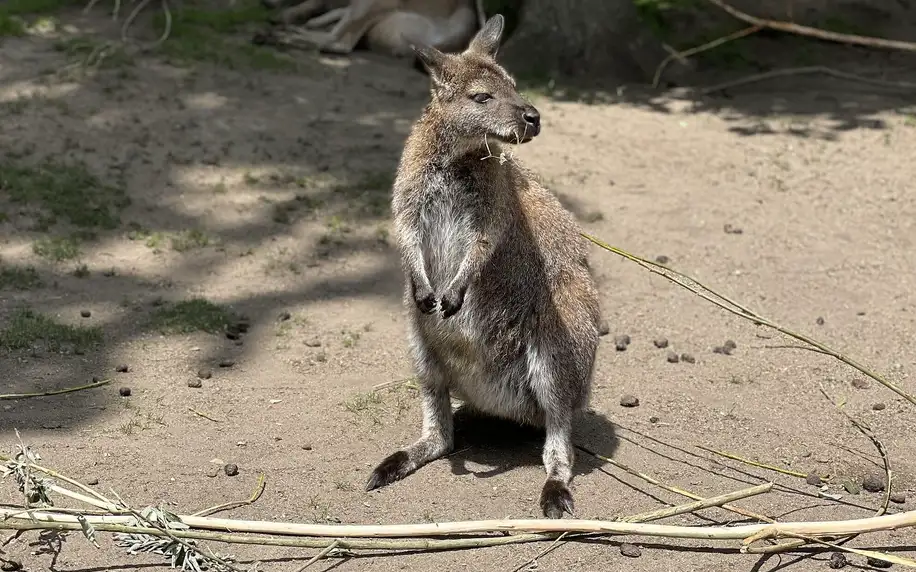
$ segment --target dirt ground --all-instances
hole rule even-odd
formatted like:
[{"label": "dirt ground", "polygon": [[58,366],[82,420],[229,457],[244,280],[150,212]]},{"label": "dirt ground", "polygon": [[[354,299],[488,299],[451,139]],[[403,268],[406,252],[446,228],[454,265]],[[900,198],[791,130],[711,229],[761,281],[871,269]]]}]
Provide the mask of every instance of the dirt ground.
[{"label": "dirt ground", "polygon": [[[181,514],[248,497],[263,472],[267,489],[257,503],[226,514],[234,518],[329,523],[401,523],[539,516],[540,436],[492,422],[466,419],[457,452],[378,492],[362,491],[375,463],[419,435],[420,415],[415,389],[403,384],[374,392],[373,385],[410,377],[398,260],[388,237],[389,186],[404,137],[427,99],[427,79],[406,65],[361,54],[342,59],[298,53],[289,61],[246,50],[242,57],[261,65],[169,64],[160,57],[109,57],[94,73],[56,73],[99,47],[82,38],[110,38],[115,26],[100,7],[94,14],[61,16],[73,29],[4,39],[0,53],[0,189],[0,393],[46,391],[109,378],[112,384],[67,395],[0,402],[2,449],[13,450],[15,429],[40,453],[44,464],[141,507],[161,503]],[[671,265],[782,324],[830,344],[915,393],[912,341],[916,335],[916,162],[916,103],[894,91],[813,77],[766,83],[702,98],[625,89],[601,105],[534,95],[544,122],[543,134],[516,152],[576,214],[587,232],[648,259],[666,255]],[[599,350],[591,412],[577,421],[576,443],[668,483],[707,497],[772,480],[780,485],[772,492],[737,504],[779,519],[852,519],[874,514],[882,495],[844,491],[843,481],[883,474],[875,447],[820,393],[821,386],[886,445],[904,504],[891,504],[890,512],[916,509],[916,407],[830,357],[789,347],[793,341],[735,317],[635,265],[594,247],[591,256],[610,330]],[[754,571],[827,569],[828,554],[742,555],[735,542],[612,539],[606,542],[566,545],[539,559],[537,570]],[[579,517],[609,519],[686,501],[603,462],[579,453],[573,487]],[[103,535],[99,551],[75,533],[62,538],[29,532],[2,549],[30,571],[133,570],[167,566],[159,556],[128,556]],[[534,544],[469,551],[333,559],[315,564],[315,570],[514,570],[546,547]],[[315,550],[213,546],[265,571],[297,571]],[[821,498],[805,480],[717,457],[699,445],[794,471],[832,476],[829,492],[843,495],[840,503]],[[916,557],[916,532],[903,530],[858,538],[850,546],[883,547]],[[721,509],[665,521],[686,524],[734,523],[741,519]],[[617,548],[625,540],[642,546],[642,557],[628,560]],[[1,503],[21,501],[11,479],[0,488]],[[624,352],[615,350],[614,337],[626,334],[633,340]],[[728,340],[738,346],[730,355],[713,350]],[[637,408],[619,405],[627,394],[639,397]],[[669,363],[669,351],[696,358]],[[236,463],[239,474],[227,477],[223,464]]]}]

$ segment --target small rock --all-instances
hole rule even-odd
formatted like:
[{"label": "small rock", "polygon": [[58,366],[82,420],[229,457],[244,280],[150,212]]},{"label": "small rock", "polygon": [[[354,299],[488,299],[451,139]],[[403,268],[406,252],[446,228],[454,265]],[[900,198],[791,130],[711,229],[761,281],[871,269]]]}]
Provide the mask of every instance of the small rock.
[{"label": "small rock", "polygon": [[312,446],[308,444],[305,444],[301,446],[301,449],[306,451],[310,451],[312,450]]},{"label": "small rock", "polygon": [[280,321],[286,321],[290,319],[291,319],[291,313],[287,311],[284,311],[279,314],[278,319]]},{"label": "small rock", "polygon": [[119,390],[119,395],[123,397],[128,397],[131,395],[132,391],[130,387],[121,387]]},{"label": "small rock", "polygon": [[823,482],[821,478],[818,474],[814,473],[809,473],[806,477],[806,484],[813,486],[820,486]]},{"label": "small rock", "polygon": [[197,372],[197,376],[202,379],[210,379],[212,376],[212,371],[209,369],[201,369]]},{"label": "small rock", "polygon": [[239,469],[237,465],[233,463],[229,463],[224,465],[223,469],[225,474],[230,477],[238,475]]},{"label": "small rock", "polygon": [[668,264],[670,261],[669,257],[665,255],[660,255],[655,258],[655,262],[662,265]]},{"label": "small rock", "polygon": [[211,478],[215,478],[219,473],[219,467],[214,467],[207,472],[207,476]]},{"label": "small rock", "polygon": [[649,422],[653,424],[654,424],[658,423],[660,419],[656,416],[652,416],[649,418]]},{"label": "small rock", "polygon": [[99,383],[101,380],[101,378],[97,376],[93,376],[91,380],[92,383]]},{"label": "small rock", "polygon": [[615,347],[617,351],[625,351],[630,343],[630,339],[628,335],[621,335],[615,337]]},{"label": "small rock", "polygon": [[631,558],[639,558],[641,555],[641,549],[637,546],[632,544],[626,543],[620,544],[620,551],[621,555]]},{"label": "small rock", "polygon": [[686,363],[693,364],[695,363],[695,357],[688,353],[682,353],[680,357],[681,361]]},{"label": "small rock", "polygon": [[892,565],[891,563],[884,560],[875,559],[875,558],[868,557],[866,562],[870,566],[875,568],[886,569],[891,567]]},{"label": "small rock", "polygon": [[847,563],[847,560],[845,554],[841,552],[833,552],[829,560],[828,565],[831,569],[841,569],[845,567]]},{"label": "small rock", "polygon": [[240,319],[235,325],[236,330],[241,333],[247,333],[250,328],[250,321],[246,319]]},{"label": "small rock", "polygon": [[890,496],[889,500],[896,504],[902,504],[906,503],[907,498],[905,492],[893,492]]},{"label": "small rock", "polygon": [[129,365],[125,364],[120,364],[115,368],[116,372],[123,373],[129,372]]},{"label": "small rock", "polygon": [[885,409],[886,409],[886,404],[882,402],[878,402],[872,405],[872,409],[875,411],[881,411]]},{"label": "small rock", "polygon": [[735,226],[729,223],[726,223],[723,228],[724,232],[727,234],[733,234],[738,235],[743,234],[743,229]]},{"label": "small rock", "polygon": [[820,326],[823,326],[825,323],[825,319],[822,317],[818,317],[816,320],[816,324]]},{"label": "small rock", "polygon": [[232,360],[226,359],[219,361],[219,367],[224,368],[228,368],[233,367],[236,363]]},{"label": "small rock", "polygon": [[606,336],[610,330],[608,321],[602,319],[599,323],[598,328],[598,332],[599,336]]},{"label": "small rock", "polygon": [[193,379],[188,380],[187,385],[190,388],[200,388],[202,387],[202,383],[201,379],[197,378],[193,378]]},{"label": "small rock", "polygon": [[80,313],[81,317],[86,318],[92,317],[91,316],[91,311],[89,310],[84,310],[86,309],[80,311]]},{"label": "small rock", "polygon": [[13,560],[4,560],[0,565],[0,569],[4,572],[16,572],[22,570],[22,565],[20,562]]},{"label": "small rock", "polygon": [[86,484],[90,486],[94,486],[99,484],[99,479],[94,477],[92,478],[87,479]]},{"label": "small rock", "polygon": [[869,381],[863,378],[857,378],[852,380],[851,384],[854,388],[859,389],[866,389],[870,387]]},{"label": "small rock", "polygon": [[732,340],[726,340],[723,345],[724,348],[728,349],[733,350],[737,348],[737,344]]},{"label": "small rock", "polygon": [[725,355],[731,355],[732,353],[732,349],[725,346],[717,346],[712,349],[713,353]]},{"label": "small rock", "polygon": [[635,396],[627,394],[620,398],[620,405],[623,407],[637,407],[639,404],[639,399]]},{"label": "small rock", "polygon": [[842,484],[844,488],[849,494],[854,495],[858,495],[861,491],[861,487],[857,483],[850,479],[845,479]]},{"label": "small rock", "polygon": [[670,363],[678,363],[679,359],[678,354],[672,351],[669,351],[666,356],[667,361]]},{"label": "small rock", "polygon": [[313,338],[311,339],[307,340],[303,343],[308,347],[320,347],[321,345],[321,341],[317,338]]},{"label": "small rock", "polygon": [[868,475],[863,479],[862,486],[866,491],[874,493],[881,492],[885,490],[885,483],[883,478],[875,475]]},{"label": "small rock", "polygon": [[227,331],[225,335],[227,339],[233,340],[237,340],[240,338],[240,334],[237,332],[230,330],[228,331]]},{"label": "small rock", "polygon": [[669,343],[666,337],[660,337],[653,340],[653,344],[654,344],[656,348],[663,349],[667,347],[668,347]]}]

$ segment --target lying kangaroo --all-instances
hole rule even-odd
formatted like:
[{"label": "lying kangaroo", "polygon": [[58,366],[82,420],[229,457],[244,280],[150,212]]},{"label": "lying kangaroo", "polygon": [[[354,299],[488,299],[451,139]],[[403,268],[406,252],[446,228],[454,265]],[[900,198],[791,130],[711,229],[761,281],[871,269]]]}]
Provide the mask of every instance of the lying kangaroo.
[{"label": "lying kangaroo", "polygon": [[411,350],[420,382],[423,417],[422,436],[417,442],[384,458],[368,478],[367,491],[389,484],[453,450],[454,442],[450,392],[478,411],[547,429],[542,461],[548,475],[540,496],[541,510],[552,519],[575,510],[570,488],[574,455],[571,439],[573,414],[587,404],[598,338],[599,302],[587,263],[587,249],[572,215],[525,169],[503,155],[501,144],[530,142],[541,130],[539,112],[518,94],[513,78],[495,60],[504,25],[503,16],[497,15],[486,22],[463,53],[447,54],[423,44],[414,48],[431,77],[431,99],[406,141],[394,184],[392,204],[396,241],[402,258]]},{"label": "lying kangaroo", "polygon": [[[315,45],[325,53],[350,54],[360,41],[364,39],[369,50],[397,57],[413,55],[408,42],[416,42],[449,52],[461,50],[479,27],[479,0],[428,0],[308,0],[284,10],[274,22],[289,25],[303,21],[306,29],[296,32],[296,40]],[[269,7],[278,7],[284,0],[263,0]],[[330,25],[334,26],[329,32],[317,31]]]}]

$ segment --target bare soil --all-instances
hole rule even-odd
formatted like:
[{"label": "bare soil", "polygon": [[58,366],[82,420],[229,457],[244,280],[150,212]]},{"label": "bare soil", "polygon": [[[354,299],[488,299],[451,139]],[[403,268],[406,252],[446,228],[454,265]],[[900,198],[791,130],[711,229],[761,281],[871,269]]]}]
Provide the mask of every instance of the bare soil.
[{"label": "bare soil", "polygon": [[[36,170],[43,159],[79,167],[129,197],[116,226],[77,241],[80,255],[56,262],[36,253],[35,244],[73,232],[64,214],[49,223],[5,188],[0,192],[0,263],[5,268],[35,268],[37,279],[17,289],[9,279],[0,289],[0,331],[25,307],[65,325],[101,328],[103,343],[29,341],[24,348],[0,347],[0,393],[46,391],[111,378],[104,387],[59,396],[0,402],[0,439],[5,450],[15,445],[14,428],[39,451],[45,464],[84,482],[93,478],[137,507],[164,503],[181,514],[249,496],[262,472],[268,483],[259,502],[231,513],[236,518],[341,523],[394,523],[539,516],[540,436],[485,420],[464,419],[458,452],[379,492],[362,491],[374,463],[419,436],[420,412],[415,390],[404,384],[373,393],[375,384],[410,377],[398,258],[388,239],[388,190],[403,139],[428,97],[427,79],[404,64],[360,54],[344,59],[297,53],[298,70],[235,69],[202,63],[184,67],[141,56],[79,76],[49,76],[74,61],[50,34],[4,40],[0,54],[1,149],[4,165]],[[544,134],[516,151],[581,220],[584,230],[614,245],[669,264],[780,323],[833,345],[916,393],[912,344],[916,336],[916,162],[916,105],[896,92],[821,78],[791,78],[701,98],[624,89],[602,105],[536,95]],[[830,357],[785,346],[793,341],[739,319],[631,263],[595,248],[591,256],[610,330],[599,350],[591,412],[577,421],[577,443],[671,484],[708,497],[774,479],[777,491],[738,504],[784,520],[850,519],[872,515],[882,495],[845,492],[840,482],[882,472],[875,448],[820,393],[821,386],[874,431],[890,452],[895,489],[909,493],[891,512],[916,509],[916,407]],[[829,553],[761,557],[738,554],[735,543],[612,539],[562,547],[539,560],[539,570],[826,570]],[[608,519],[686,501],[581,453],[573,485],[579,517]],[[74,533],[63,539],[29,532],[2,549],[29,570],[90,571],[165,567],[160,556],[127,556],[104,537],[99,551]],[[512,570],[546,547],[542,544],[469,551],[319,561],[315,570]],[[315,551],[249,547],[214,547],[268,571],[296,571]],[[696,444],[803,473],[829,475],[843,502],[827,501],[802,479],[716,457]],[[904,530],[856,539],[851,546],[903,547],[903,554],[916,557],[916,532]],[[101,11],[93,16],[69,15],[68,24],[106,37],[113,25]],[[717,509],[669,521],[698,524],[737,522],[738,516]],[[198,297],[227,310],[226,317],[195,306],[174,305]],[[627,540],[643,547],[639,559],[622,557],[618,545]],[[0,503],[21,501],[11,480],[0,491]],[[692,354],[696,363],[668,363],[668,351]],[[182,324],[198,322],[215,330],[182,332]],[[633,341],[618,352],[613,339],[626,333]],[[728,340],[737,345],[730,356],[713,350]],[[640,399],[637,407],[619,405],[627,393]],[[236,463],[239,475],[226,476],[222,464]],[[172,308],[178,332],[162,316]]]}]

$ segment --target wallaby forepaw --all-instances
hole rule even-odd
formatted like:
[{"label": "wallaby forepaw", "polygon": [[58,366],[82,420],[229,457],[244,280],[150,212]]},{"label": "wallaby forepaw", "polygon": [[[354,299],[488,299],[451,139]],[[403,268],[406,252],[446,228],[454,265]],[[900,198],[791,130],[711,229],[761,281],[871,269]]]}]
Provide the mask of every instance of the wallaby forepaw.
[{"label": "wallaby forepaw", "polygon": [[440,307],[442,312],[443,318],[448,318],[456,314],[462,307],[464,300],[464,290],[452,290],[450,289],[441,296],[440,303]]},{"label": "wallaby forepaw", "polygon": [[545,482],[540,498],[540,505],[545,516],[552,519],[561,519],[564,513],[573,514],[574,508],[574,501],[570,490],[562,481],[551,479]]},{"label": "wallaby forepaw", "polygon": [[415,296],[415,303],[420,311],[425,314],[432,314],[436,309],[437,305],[437,301],[434,294],[431,290],[427,292],[416,291]]},{"label": "wallaby forepaw", "polygon": [[366,491],[370,491],[390,484],[406,476],[409,472],[409,457],[405,451],[397,451],[384,459],[373,471],[368,480],[366,487]]}]

